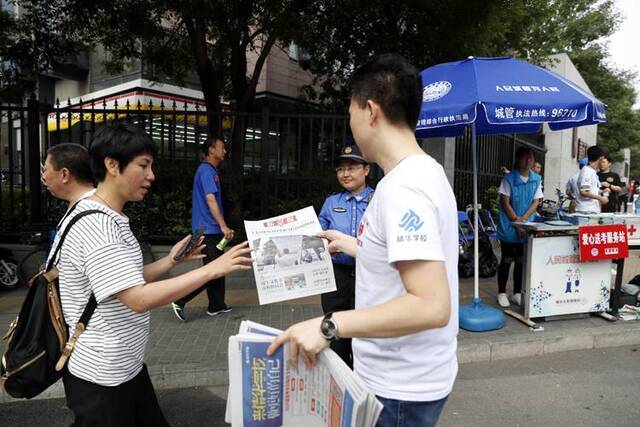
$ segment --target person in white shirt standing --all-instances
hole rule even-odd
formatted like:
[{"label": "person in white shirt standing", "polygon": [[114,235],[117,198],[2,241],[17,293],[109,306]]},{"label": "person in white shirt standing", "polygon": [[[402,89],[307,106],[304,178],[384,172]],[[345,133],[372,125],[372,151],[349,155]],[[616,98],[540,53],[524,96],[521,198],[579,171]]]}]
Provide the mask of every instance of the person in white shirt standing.
[{"label": "person in white shirt standing", "polygon": [[576,200],[576,212],[585,213],[601,213],[601,206],[609,202],[608,198],[599,194],[601,185],[598,175],[600,161],[605,155],[604,151],[598,146],[590,146],[587,150],[588,165],[582,168],[577,180],[578,196]]},{"label": "person in white shirt standing", "polygon": [[458,241],[456,200],[442,167],[419,147],[414,132],[421,105],[422,83],[417,70],[398,54],[376,56],[353,73],[351,85],[350,124],[355,141],[366,161],[377,163],[385,173],[361,220],[356,238],[331,230],[319,234],[328,239],[331,253],[342,252],[356,258],[356,310],[340,311],[294,325],[274,340],[268,351],[272,352],[285,342],[290,342],[291,362],[295,367],[299,354],[308,366],[316,363],[317,353],[329,346],[331,340],[353,337],[354,370],[385,405],[377,426],[396,426],[402,417],[405,426],[426,426],[435,425],[454,383],[458,367],[456,355],[458,324]]}]

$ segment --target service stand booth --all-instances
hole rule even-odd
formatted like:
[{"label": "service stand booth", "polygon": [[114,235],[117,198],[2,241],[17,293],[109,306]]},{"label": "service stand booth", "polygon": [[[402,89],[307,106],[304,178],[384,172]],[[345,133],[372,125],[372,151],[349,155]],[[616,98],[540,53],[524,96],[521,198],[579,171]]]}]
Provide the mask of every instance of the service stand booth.
[{"label": "service stand booth", "polygon": [[[625,214],[570,214],[560,221],[514,223],[528,233],[523,270],[523,314],[505,309],[505,313],[525,323],[534,331],[540,331],[545,329],[537,320],[552,320],[592,314],[600,315],[608,320],[615,321],[618,308],[625,262],[629,250],[640,249],[640,216]],[[615,265],[615,277],[612,288],[612,269]]]}]

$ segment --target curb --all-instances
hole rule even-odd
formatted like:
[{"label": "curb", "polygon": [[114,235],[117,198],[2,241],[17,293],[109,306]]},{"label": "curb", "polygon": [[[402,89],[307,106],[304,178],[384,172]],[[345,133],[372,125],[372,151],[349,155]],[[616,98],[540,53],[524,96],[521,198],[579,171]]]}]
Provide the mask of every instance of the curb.
[{"label": "curb", "polygon": [[[486,339],[466,338],[458,341],[458,364],[499,361],[508,359],[523,358],[546,354],[570,351],[609,348],[633,345],[640,345],[640,323],[622,330],[614,331],[599,328],[587,329],[581,334],[568,336],[557,334],[535,338],[530,335],[523,335],[520,340],[513,337],[507,337],[490,341]],[[228,384],[228,373],[226,368],[217,368],[199,367],[175,369],[169,366],[148,366],[149,374],[156,390],[203,386],[223,386]],[[61,380],[33,400],[65,398],[64,390]],[[0,393],[0,404],[21,401],[10,397],[3,389]]]},{"label": "curb", "polygon": [[458,360],[459,364],[496,361],[509,359],[531,357],[546,354],[570,351],[606,348],[634,345],[640,345],[640,325],[634,325],[634,328],[616,331],[606,330],[597,330],[576,335],[555,335],[543,336],[537,339],[533,339],[526,335],[521,339],[508,338],[494,341],[470,339],[458,343]]}]

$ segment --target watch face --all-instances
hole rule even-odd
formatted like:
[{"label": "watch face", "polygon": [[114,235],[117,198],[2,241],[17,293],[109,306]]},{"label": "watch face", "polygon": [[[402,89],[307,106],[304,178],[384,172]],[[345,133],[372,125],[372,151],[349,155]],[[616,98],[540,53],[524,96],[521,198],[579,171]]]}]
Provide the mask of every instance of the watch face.
[{"label": "watch face", "polygon": [[336,339],[336,327],[334,322],[330,319],[325,319],[322,321],[321,328],[321,333],[325,339],[330,340]]}]

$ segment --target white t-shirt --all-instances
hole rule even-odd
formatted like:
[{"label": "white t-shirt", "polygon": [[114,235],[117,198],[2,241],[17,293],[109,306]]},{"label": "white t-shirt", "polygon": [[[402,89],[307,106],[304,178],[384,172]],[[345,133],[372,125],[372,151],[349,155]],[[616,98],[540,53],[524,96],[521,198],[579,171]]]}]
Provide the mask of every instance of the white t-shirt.
[{"label": "white t-shirt", "polygon": [[601,213],[601,206],[599,201],[594,199],[588,198],[581,195],[579,191],[586,191],[592,194],[599,195],[600,183],[599,178],[595,169],[589,165],[585,165],[580,172],[577,181],[578,196],[576,200],[576,212],[597,213]]},{"label": "white t-shirt", "polygon": [[[508,197],[512,196],[511,195],[511,187],[509,183],[506,178],[502,178],[499,188],[499,193]],[[540,183],[536,190],[534,197],[536,200],[544,198],[541,182]],[[520,174],[520,178],[524,183],[528,183],[529,177],[525,177]]]},{"label": "white t-shirt", "polygon": [[456,355],[458,326],[458,237],[456,201],[443,169],[434,159],[427,155],[414,155],[403,160],[380,181],[361,221],[358,232],[358,250],[356,260],[356,308],[360,309],[379,305],[404,295],[406,290],[394,262],[404,260],[432,260],[445,262],[451,299],[451,315],[447,326],[400,337],[383,339],[353,338],[354,370],[367,384],[375,394],[386,398],[409,401],[433,401],[446,397],[451,392],[458,368]]},{"label": "white t-shirt", "polygon": [[[69,207],[58,223],[56,229],[56,233],[54,239],[52,243],[50,252],[47,256],[47,264],[53,254],[53,252],[57,246],[63,230],[62,225],[65,221],[70,211],[71,207]],[[94,195],[96,191],[95,188],[83,194],[78,200],[79,201],[90,197]]]},{"label": "white t-shirt", "polygon": [[128,218],[92,200],[82,200],[63,222],[61,230],[65,229],[69,221],[78,214],[86,210],[95,209],[103,211],[105,215],[96,213],[86,216],[73,225],[62,247],[58,264],[61,302],[66,323],[72,333],[88,301],[91,291],[95,296],[98,304],[85,332],[81,335],[68,363],[68,369],[76,377],[104,386],[115,386],[134,378],[141,371],[149,329],[149,313],[136,313],[113,296],[118,292],[144,283],[142,256],[139,244],[130,229]]}]

